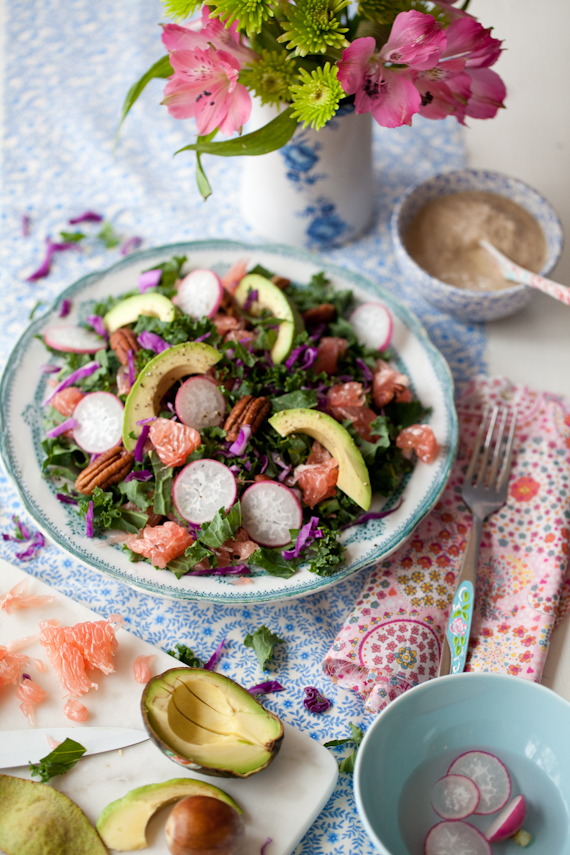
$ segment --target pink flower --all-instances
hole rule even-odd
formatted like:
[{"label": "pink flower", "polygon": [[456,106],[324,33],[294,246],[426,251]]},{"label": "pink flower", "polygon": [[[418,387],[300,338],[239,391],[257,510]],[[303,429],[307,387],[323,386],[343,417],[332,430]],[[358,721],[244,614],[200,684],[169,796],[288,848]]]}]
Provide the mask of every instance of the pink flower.
[{"label": "pink flower", "polygon": [[446,37],[442,25],[435,21],[433,16],[413,10],[399,13],[393,23],[388,42],[380,49],[380,56],[384,61],[399,64],[405,64],[414,69],[427,69],[436,65],[446,45]]},{"label": "pink flower", "polygon": [[209,46],[226,51],[239,60],[242,65],[255,59],[257,54],[241,42],[237,29],[237,22],[235,22],[227,29],[219,19],[210,19],[208,7],[203,6],[201,22],[196,22],[188,27],[172,24],[164,25],[162,39],[164,45],[170,53],[180,50],[193,50],[197,49],[206,50]]},{"label": "pink flower", "polygon": [[238,83],[238,77],[241,66],[238,59],[226,51],[209,47],[204,50],[197,48],[192,50],[178,49],[170,54],[171,63],[175,73],[168,82],[164,91],[165,97],[162,103],[167,105],[170,114],[176,118],[183,119],[195,117],[199,135],[206,135],[217,128],[224,134],[230,135],[239,130],[248,119],[251,111],[251,99],[248,91],[244,85]]},{"label": "pink flower", "polygon": [[488,68],[469,68],[465,70],[471,79],[471,94],[465,111],[466,115],[473,118],[485,119],[494,118],[499,108],[504,107],[503,101],[506,96],[506,88],[501,78],[495,72]]},{"label": "pink flower", "polygon": [[445,31],[447,44],[442,54],[442,60],[450,57],[463,58],[467,66],[474,67],[487,67],[495,63],[500,56],[502,41],[491,37],[491,29],[485,29],[482,25],[472,18],[461,18],[454,21]]},{"label": "pink flower", "polygon": [[396,127],[411,123],[412,116],[419,111],[421,100],[421,96],[412,82],[399,70],[391,70],[384,67],[379,54],[375,54],[375,39],[370,37],[356,39],[343,52],[342,58],[337,64],[339,69],[338,79],[347,95],[355,94],[355,109],[358,114],[371,112],[378,124],[384,127]]}]

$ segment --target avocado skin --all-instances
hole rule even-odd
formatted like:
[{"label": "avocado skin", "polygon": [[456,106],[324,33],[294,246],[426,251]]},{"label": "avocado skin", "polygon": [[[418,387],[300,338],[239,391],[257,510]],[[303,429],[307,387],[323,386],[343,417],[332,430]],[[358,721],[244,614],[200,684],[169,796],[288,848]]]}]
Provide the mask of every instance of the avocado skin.
[{"label": "avocado skin", "polygon": [[[154,677],[148,682],[143,692],[141,703],[141,710],[144,726],[154,744],[171,760],[186,769],[214,777],[231,778],[246,778],[266,768],[279,752],[284,736],[284,727],[280,719],[264,707],[245,689],[232,679],[220,674],[203,669],[191,668],[174,668]],[[266,748],[270,753],[270,757],[261,765],[243,773],[231,768],[209,765],[203,761],[197,762],[182,756],[169,745],[164,736],[158,733],[152,721],[154,697],[160,690],[163,684],[174,685],[178,678],[186,676],[189,672],[206,675],[208,679],[212,677],[228,687],[235,687],[235,691],[246,694],[249,702],[253,706],[259,707],[260,712],[274,721],[279,726],[279,731],[276,737],[266,744]]]},{"label": "avocado skin", "polygon": [[257,307],[257,313],[266,308],[273,316],[281,319],[277,339],[271,351],[272,358],[274,363],[281,363],[291,351],[294,337],[304,330],[304,323],[300,314],[295,306],[275,284],[261,275],[252,273],[245,276],[240,282],[234,294],[235,299],[241,307],[246,302],[249,292],[257,290],[258,294]]},{"label": "avocado skin", "polygon": [[34,782],[11,776],[0,774],[0,849],[7,855],[80,855],[106,855],[107,851],[99,836],[79,807],[66,796],[46,784]]}]

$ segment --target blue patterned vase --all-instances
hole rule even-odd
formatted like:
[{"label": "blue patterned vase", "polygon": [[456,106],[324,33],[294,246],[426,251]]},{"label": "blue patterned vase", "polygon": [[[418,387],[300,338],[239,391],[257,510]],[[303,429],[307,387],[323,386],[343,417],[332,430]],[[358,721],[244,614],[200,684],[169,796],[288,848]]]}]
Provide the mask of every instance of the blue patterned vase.
[{"label": "blue patterned vase", "polygon": [[[318,132],[299,125],[291,140],[279,150],[262,156],[244,158],[241,192],[241,211],[245,221],[257,236],[301,247],[317,250],[345,243],[359,236],[371,222],[374,187],[372,169],[372,127],[370,114],[357,115],[351,105],[339,110],[334,118]],[[265,124],[277,114],[274,108],[254,102],[252,116],[245,131],[250,132]]]}]

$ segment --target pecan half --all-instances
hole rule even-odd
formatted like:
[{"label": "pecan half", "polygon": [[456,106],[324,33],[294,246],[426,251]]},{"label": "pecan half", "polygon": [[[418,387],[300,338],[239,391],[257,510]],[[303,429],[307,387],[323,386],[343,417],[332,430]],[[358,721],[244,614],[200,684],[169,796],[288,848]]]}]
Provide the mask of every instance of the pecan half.
[{"label": "pecan half", "polygon": [[225,422],[224,429],[227,433],[227,440],[234,442],[238,437],[241,426],[248,425],[252,428],[252,433],[256,433],[264,420],[269,414],[271,410],[271,405],[269,401],[266,397],[262,397],[256,398],[250,395],[239,400],[233,408]]},{"label": "pecan half", "polygon": [[76,488],[81,494],[91,495],[96,487],[103,489],[120,482],[130,471],[134,462],[134,456],[126,451],[122,446],[117,446],[102,453],[80,473],[75,483]]},{"label": "pecan half", "polygon": [[307,326],[314,326],[323,323],[327,323],[334,319],[336,315],[336,309],[334,305],[330,303],[324,303],[305,311],[302,315],[303,319]]},{"label": "pecan half", "polygon": [[131,350],[135,353],[141,349],[138,343],[135,333],[129,328],[124,327],[117,330],[111,334],[109,341],[110,346],[117,356],[122,365],[128,365],[128,351]]},{"label": "pecan half", "polygon": [[275,275],[274,274],[270,281],[276,285],[279,289],[284,290],[290,283],[290,279]]}]

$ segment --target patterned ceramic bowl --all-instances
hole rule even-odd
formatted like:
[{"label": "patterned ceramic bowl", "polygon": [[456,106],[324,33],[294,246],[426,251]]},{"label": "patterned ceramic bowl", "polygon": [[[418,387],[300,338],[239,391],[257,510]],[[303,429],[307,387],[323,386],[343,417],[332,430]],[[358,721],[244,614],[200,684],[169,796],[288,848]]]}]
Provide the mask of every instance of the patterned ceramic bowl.
[{"label": "patterned ceramic bowl", "polygon": [[[429,830],[441,820],[431,806],[431,787],[460,755],[471,750],[485,751],[498,757],[508,769],[512,786],[510,798],[524,794],[527,808],[523,828],[532,835],[535,854],[566,855],[570,850],[568,812],[570,808],[570,704],[551,690],[529,680],[491,673],[464,673],[426,682],[400,696],[381,712],[368,729],[358,752],[354,773],[354,788],[358,813],[375,848],[382,855],[423,855],[425,838]],[[470,815],[464,820],[484,834],[498,814]],[[512,855],[523,850],[511,841],[492,845],[496,855]]]},{"label": "patterned ceramic bowl", "polygon": [[549,203],[535,190],[520,180],[498,173],[479,170],[462,170],[441,174],[408,189],[396,205],[391,218],[392,237],[396,253],[402,272],[413,281],[426,300],[442,311],[465,321],[478,322],[497,319],[512,314],[527,305],[533,297],[534,289],[524,285],[517,285],[498,291],[483,292],[462,289],[448,284],[430,275],[411,258],[403,242],[403,236],[416,213],[426,204],[435,198],[462,191],[488,191],[507,197],[527,210],[538,222],[545,236],[547,247],[547,258],[540,275],[547,276],[559,259],[563,248],[563,232],[559,218]]}]

